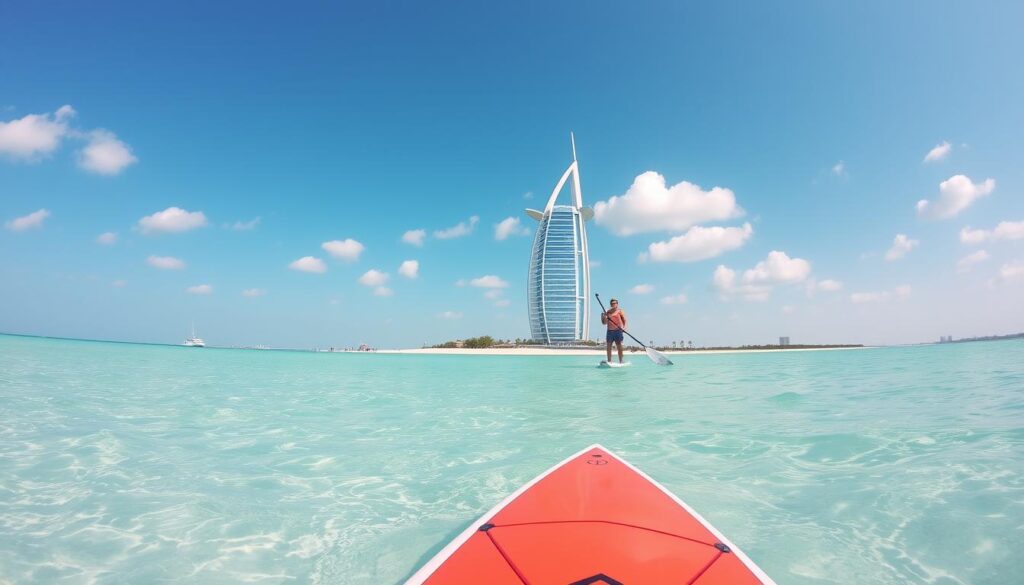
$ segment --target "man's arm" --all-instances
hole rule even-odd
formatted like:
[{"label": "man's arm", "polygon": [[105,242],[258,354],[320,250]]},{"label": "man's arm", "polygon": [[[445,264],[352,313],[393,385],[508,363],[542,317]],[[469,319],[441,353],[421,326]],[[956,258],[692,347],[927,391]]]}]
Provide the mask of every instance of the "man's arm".
[{"label": "man's arm", "polygon": [[621,319],[621,326],[623,330],[627,330],[627,320],[625,312],[620,309]]}]

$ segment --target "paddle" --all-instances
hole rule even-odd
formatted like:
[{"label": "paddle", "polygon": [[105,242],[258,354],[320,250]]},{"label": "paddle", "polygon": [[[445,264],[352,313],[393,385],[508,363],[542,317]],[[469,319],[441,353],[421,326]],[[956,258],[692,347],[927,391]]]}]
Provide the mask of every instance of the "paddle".
[{"label": "paddle", "polygon": [[[656,364],[665,366],[669,365],[673,365],[673,362],[660,352],[643,344],[641,341],[624,329],[622,329],[623,332],[644,348],[649,358]],[[595,295],[604,313],[608,313],[607,312],[599,296],[596,292]]]}]

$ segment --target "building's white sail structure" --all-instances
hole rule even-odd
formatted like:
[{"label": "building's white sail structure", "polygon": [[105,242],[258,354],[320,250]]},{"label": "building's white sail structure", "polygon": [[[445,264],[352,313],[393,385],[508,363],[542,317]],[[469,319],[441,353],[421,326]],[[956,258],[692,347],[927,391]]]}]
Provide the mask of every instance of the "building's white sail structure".
[{"label": "building's white sail structure", "polygon": [[[574,141],[572,137],[573,160],[555,187],[543,211],[527,209],[526,214],[539,222],[530,259],[527,294],[530,326],[533,340],[549,344],[562,344],[589,339],[590,284],[589,261],[585,222],[593,217],[593,209],[583,206],[579,172]],[[557,199],[568,181],[572,197],[569,204],[557,204]]]}]

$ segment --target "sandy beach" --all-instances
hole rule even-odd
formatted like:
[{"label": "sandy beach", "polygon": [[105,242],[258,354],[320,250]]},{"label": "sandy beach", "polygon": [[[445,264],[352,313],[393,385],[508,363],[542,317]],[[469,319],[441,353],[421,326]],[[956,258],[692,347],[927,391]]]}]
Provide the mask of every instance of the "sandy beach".
[{"label": "sandy beach", "polygon": [[[458,355],[549,356],[604,356],[606,351],[602,348],[598,349],[567,349],[532,347],[519,347],[517,348],[492,348],[482,349],[460,348],[428,348],[406,349],[378,349],[376,353],[403,354]],[[680,356],[737,353],[761,353],[778,352],[823,351],[866,349],[872,346],[856,347],[803,348],[783,349],[734,349],[712,350],[658,350],[662,353],[675,357]],[[624,355],[645,356],[644,351],[628,352]]]}]

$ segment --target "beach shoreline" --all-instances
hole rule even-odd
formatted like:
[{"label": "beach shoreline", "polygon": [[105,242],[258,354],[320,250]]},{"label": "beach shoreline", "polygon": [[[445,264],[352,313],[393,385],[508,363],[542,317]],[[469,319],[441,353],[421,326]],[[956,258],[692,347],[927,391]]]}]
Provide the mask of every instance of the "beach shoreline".
[{"label": "beach shoreline", "polygon": [[[520,347],[518,348],[427,348],[405,349],[377,349],[374,353],[398,354],[445,355],[525,356],[606,356],[604,348],[586,349],[569,349],[530,347]],[[854,347],[831,347],[809,348],[775,349],[725,349],[703,350],[658,350],[663,354],[674,356],[719,354],[792,352],[850,350],[868,349],[877,346],[858,346]],[[627,352],[623,355],[645,356],[644,351]]]}]

